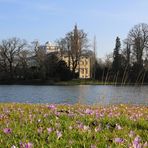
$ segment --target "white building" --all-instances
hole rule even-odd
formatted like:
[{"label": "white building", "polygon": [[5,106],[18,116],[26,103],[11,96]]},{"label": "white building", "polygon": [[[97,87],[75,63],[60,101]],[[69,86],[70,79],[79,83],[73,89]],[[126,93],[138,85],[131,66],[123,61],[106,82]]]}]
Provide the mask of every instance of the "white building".
[{"label": "white building", "polygon": [[[93,64],[92,52],[91,52],[87,54],[83,54],[80,58],[80,61],[79,61],[75,72],[78,72],[79,74],[79,78],[86,79],[92,78],[92,62]],[[68,66],[70,63],[70,68],[72,71],[72,63],[71,58],[70,60],[67,54],[68,53],[63,53],[61,57],[60,50],[57,44],[48,42],[46,42],[45,45],[40,46],[40,48],[44,49],[46,54],[55,53],[57,53],[59,55],[59,59],[60,58],[67,63]]]}]

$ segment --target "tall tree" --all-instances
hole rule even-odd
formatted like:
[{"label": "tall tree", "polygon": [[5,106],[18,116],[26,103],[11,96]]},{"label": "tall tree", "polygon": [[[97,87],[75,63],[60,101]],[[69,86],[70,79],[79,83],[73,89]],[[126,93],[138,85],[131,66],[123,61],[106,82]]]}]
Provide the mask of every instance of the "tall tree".
[{"label": "tall tree", "polygon": [[96,53],[96,44],[97,46],[96,40],[96,36],[94,36],[93,47],[93,71],[92,76],[95,80],[96,74],[96,68],[97,64]]},{"label": "tall tree", "polygon": [[65,48],[61,51],[66,51],[68,55],[69,59],[69,64],[68,64],[71,69],[72,69],[73,73],[75,73],[77,67],[83,50],[86,50],[88,46],[88,42],[87,35],[83,30],[79,30],[77,27],[77,25],[75,25],[74,30],[68,33],[67,33],[65,38],[61,40],[61,44],[59,45],[63,45],[60,47]]},{"label": "tall tree", "polygon": [[125,58],[126,62],[126,65],[129,66],[131,62],[131,45],[129,40],[127,39],[125,39],[123,43],[124,43],[125,48],[124,48],[122,53]]},{"label": "tall tree", "polygon": [[134,57],[134,59],[137,65],[139,65],[139,67],[143,66],[143,61],[144,51],[145,53],[148,49],[148,25],[143,23],[136,25],[130,30],[130,31],[128,35],[128,40],[129,40],[132,47],[132,53]]},{"label": "tall tree", "polygon": [[118,38],[117,36],[115,46],[113,54],[113,61],[112,68],[115,73],[118,71],[119,71],[120,67],[120,54],[121,44],[119,36]]},{"label": "tall tree", "polygon": [[20,51],[18,56],[19,60],[18,65],[16,70],[17,74],[19,77],[19,78],[23,79],[21,78],[26,79],[27,79],[29,75],[28,76],[29,69],[28,62],[28,58],[30,58],[31,54],[29,50],[27,49],[23,49],[25,50]]},{"label": "tall tree", "polygon": [[0,45],[0,50],[1,58],[3,59],[1,59],[6,67],[8,67],[5,69],[7,69],[10,75],[11,80],[12,79],[14,75],[14,69],[16,66],[18,62],[18,56],[20,51],[23,50],[26,45],[27,44],[25,40],[22,40],[18,38],[11,38],[7,40],[2,40],[1,44]]}]

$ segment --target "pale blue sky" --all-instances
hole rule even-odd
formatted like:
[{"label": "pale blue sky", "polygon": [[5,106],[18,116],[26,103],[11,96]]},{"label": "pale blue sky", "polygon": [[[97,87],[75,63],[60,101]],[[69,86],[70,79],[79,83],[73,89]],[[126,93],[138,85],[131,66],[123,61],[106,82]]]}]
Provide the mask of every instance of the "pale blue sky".
[{"label": "pale blue sky", "polygon": [[0,40],[16,36],[22,38],[24,38],[29,41],[32,41],[36,39],[40,40],[42,44],[47,41],[54,41],[62,37],[68,32],[72,30],[76,22],[78,27],[88,33],[88,37],[91,41],[96,34],[97,39],[97,51],[98,57],[104,57],[106,53],[109,53],[113,50],[116,36],[119,36],[122,40],[126,37],[128,32],[135,24],[143,22],[148,23],[148,0],[0,0]]}]

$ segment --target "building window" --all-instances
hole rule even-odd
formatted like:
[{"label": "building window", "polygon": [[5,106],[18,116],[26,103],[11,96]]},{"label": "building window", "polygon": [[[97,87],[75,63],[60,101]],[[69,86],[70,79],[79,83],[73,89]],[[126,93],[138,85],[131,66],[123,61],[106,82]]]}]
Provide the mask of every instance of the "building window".
[{"label": "building window", "polygon": [[84,65],[84,61],[81,61],[81,65]]},{"label": "building window", "polygon": [[81,73],[84,74],[84,69],[81,69]]},{"label": "building window", "polygon": [[87,75],[88,73],[88,69],[85,69],[86,73]]}]

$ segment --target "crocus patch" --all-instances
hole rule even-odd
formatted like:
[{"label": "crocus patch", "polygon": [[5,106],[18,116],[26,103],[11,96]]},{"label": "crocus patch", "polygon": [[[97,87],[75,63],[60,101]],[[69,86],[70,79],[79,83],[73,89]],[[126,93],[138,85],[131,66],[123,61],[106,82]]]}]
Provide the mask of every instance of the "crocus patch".
[{"label": "crocus patch", "polygon": [[147,106],[130,105],[126,105],[98,106],[93,106],[77,104],[73,105],[64,104],[58,105],[52,104],[46,105],[36,104],[19,104],[11,103],[7,104],[1,103],[0,106],[0,147],[21,148],[55,147],[59,147],[63,148],[68,147],[80,147],[93,148],[112,147],[119,148],[117,147],[138,148],[147,148],[148,146],[148,108]]}]

